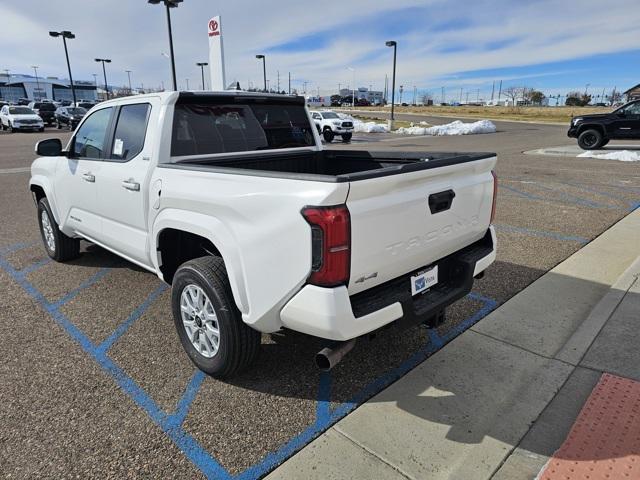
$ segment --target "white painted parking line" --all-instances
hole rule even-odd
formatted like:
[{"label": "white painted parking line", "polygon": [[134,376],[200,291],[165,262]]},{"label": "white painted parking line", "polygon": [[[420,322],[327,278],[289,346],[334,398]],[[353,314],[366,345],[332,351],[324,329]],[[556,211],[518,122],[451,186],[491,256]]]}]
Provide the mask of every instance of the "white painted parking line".
[{"label": "white painted parking line", "polygon": [[10,168],[0,169],[0,174],[6,174],[25,173],[30,172],[31,168],[29,167],[17,167],[15,168]]}]

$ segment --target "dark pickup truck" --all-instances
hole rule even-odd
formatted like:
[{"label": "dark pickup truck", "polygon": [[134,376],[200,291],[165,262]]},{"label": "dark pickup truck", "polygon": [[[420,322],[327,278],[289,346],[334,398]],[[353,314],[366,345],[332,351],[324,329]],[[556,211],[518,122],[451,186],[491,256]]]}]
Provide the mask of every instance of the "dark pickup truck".
[{"label": "dark pickup truck", "polygon": [[631,139],[640,140],[640,99],[629,103],[610,113],[602,114],[595,114],[583,115],[572,118],[568,134],[569,137],[578,139],[578,144],[582,149],[591,150],[600,148],[607,144],[610,140],[621,139]]}]

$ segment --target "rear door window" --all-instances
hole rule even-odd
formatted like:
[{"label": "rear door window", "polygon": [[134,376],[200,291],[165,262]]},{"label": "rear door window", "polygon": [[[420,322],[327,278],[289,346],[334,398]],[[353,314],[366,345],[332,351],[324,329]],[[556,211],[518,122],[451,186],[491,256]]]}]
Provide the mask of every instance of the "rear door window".
[{"label": "rear door window", "polygon": [[142,150],[144,145],[149,113],[151,107],[148,103],[140,104],[125,105],[121,107],[119,112],[113,142],[111,148],[110,159],[115,161],[126,162],[139,154]]}]

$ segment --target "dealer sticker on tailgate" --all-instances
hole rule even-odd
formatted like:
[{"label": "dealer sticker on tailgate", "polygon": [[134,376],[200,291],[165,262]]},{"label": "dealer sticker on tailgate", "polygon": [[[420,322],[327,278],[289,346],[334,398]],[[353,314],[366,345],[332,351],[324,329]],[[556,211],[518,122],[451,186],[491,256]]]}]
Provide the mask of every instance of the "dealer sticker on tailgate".
[{"label": "dealer sticker on tailgate", "polygon": [[432,268],[415,276],[411,276],[411,290],[413,295],[423,292],[438,283],[438,267],[437,265]]}]

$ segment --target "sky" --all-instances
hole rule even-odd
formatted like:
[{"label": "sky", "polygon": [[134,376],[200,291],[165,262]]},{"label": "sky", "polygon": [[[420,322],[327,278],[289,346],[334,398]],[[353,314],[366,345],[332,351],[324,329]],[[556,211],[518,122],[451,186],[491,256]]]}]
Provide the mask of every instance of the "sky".
[{"label": "sky", "polygon": [[[276,86],[278,70],[281,89],[287,89],[287,75],[291,71],[292,87],[302,91],[304,81],[308,92],[330,94],[343,87],[357,85],[382,91],[386,75],[392,76],[392,49],[384,45],[386,40],[398,41],[396,87],[402,85],[410,100],[414,89],[440,97],[444,86],[446,101],[470,94],[470,99],[489,97],[494,85],[537,88],[548,95],[563,94],[574,89],[594,94],[609,93],[613,87],[623,91],[640,82],[640,11],[637,0],[618,0],[610,3],[599,0],[456,0],[361,0],[310,2],[302,0],[184,0],[172,15],[179,88],[200,88],[200,69],[194,63],[208,60],[207,24],[210,17],[221,14],[225,53],[227,81],[238,80],[243,88],[249,84],[262,87],[262,65],[254,56],[265,53],[269,86]],[[48,30],[71,30],[77,37],[69,42],[69,53],[75,80],[90,80],[102,70],[95,57],[113,59],[107,67],[109,85],[126,85],[126,70],[131,70],[134,87],[170,87],[170,61],[162,54],[169,52],[165,8],[142,0],[0,0],[0,70],[9,69],[11,73],[33,73],[31,66],[38,65],[40,75],[67,78],[62,40],[49,37]]]}]

